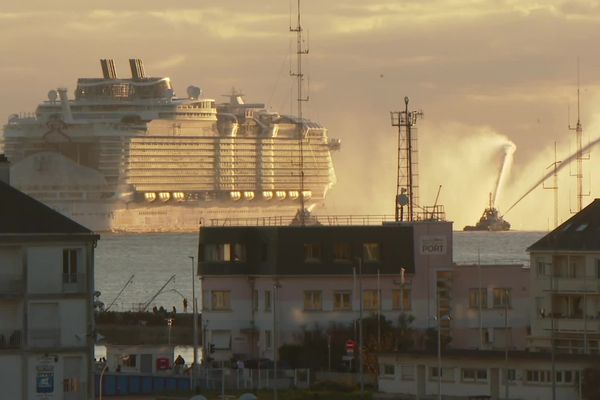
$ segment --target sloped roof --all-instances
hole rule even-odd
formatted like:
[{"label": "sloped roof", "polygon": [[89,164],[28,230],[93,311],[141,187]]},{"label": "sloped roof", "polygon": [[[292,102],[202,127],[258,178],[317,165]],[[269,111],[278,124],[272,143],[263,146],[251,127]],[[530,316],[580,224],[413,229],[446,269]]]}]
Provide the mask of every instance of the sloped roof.
[{"label": "sloped roof", "polygon": [[553,250],[562,251],[566,250],[571,251],[600,251],[600,199],[595,199],[592,203],[536,242],[526,249],[528,251]]},{"label": "sloped roof", "polygon": [[0,181],[0,235],[11,234],[16,234],[20,235],[25,234],[37,235],[50,234],[85,234],[96,236],[92,231],[75,222],[40,202],[25,194],[5,183]]}]

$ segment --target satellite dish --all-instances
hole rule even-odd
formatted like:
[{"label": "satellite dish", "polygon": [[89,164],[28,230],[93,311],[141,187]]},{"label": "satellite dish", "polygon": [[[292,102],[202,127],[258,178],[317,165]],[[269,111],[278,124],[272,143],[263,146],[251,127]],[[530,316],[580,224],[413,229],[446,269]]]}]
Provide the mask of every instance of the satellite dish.
[{"label": "satellite dish", "polygon": [[408,204],[409,202],[409,198],[406,194],[402,193],[397,196],[397,201],[398,205],[403,206],[409,205]]},{"label": "satellite dish", "polygon": [[189,87],[188,85],[187,91],[188,97],[191,99],[197,99],[201,96],[202,92],[201,88],[191,85]]},{"label": "satellite dish", "polygon": [[51,102],[55,102],[57,100],[58,96],[58,94],[56,90],[50,90],[48,93],[48,98]]}]

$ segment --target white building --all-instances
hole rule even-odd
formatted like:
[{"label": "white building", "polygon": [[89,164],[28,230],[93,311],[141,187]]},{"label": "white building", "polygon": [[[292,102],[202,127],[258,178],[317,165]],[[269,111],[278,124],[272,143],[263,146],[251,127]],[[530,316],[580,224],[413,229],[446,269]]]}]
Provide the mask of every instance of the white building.
[{"label": "white building", "polygon": [[591,204],[528,248],[531,259],[531,299],[533,306],[529,309],[532,327],[528,345],[534,350],[549,351],[553,345],[551,339],[554,335],[554,348],[557,353],[600,353],[600,237],[598,233],[600,229],[600,199],[595,199]]},{"label": "white building", "polygon": [[93,398],[94,346],[93,295],[94,248],[99,237],[90,231],[8,185],[8,172],[4,158],[0,155],[0,386],[2,399],[59,399],[72,400]]}]

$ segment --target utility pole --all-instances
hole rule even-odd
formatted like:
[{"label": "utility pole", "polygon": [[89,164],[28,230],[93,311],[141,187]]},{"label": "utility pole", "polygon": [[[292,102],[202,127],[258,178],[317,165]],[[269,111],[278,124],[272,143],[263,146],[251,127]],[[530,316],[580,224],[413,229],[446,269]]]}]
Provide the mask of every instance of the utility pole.
[{"label": "utility pole", "polygon": [[504,298],[505,296],[504,307],[505,305],[504,320],[505,342],[505,369],[504,373],[505,381],[505,399],[509,399],[509,378],[508,374],[509,370],[508,365],[509,367],[508,360],[508,337],[509,339],[508,330],[508,320],[509,298],[509,290],[505,288]]},{"label": "utility pole", "polygon": [[197,301],[195,291],[196,270],[195,269],[195,260],[194,256],[187,256],[191,259],[192,267],[192,289],[193,325],[193,363],[191,371],[191,378],[192,390],[196,390],[195,381],[198,359],[198,339],[197,328],[198,320],[197,305]]}]

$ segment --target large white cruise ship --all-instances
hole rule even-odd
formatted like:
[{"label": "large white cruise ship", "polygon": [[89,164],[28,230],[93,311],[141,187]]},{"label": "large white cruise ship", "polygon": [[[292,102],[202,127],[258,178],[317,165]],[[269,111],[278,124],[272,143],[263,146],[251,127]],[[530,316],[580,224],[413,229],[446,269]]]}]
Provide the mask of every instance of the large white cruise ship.
[{"label": "large white cruise ship", "polygon": [[216,219],[270,217],[295,214],[302,202],[309,209],[321,203],[336,180],[330,152],[340,148],[339,140],[328,138],[326,128],[314,122],[266,110],[263,104],[244,104],[241,94],[233,92],[227,103],[217,104],[214,99],[202,98],[200,88],[189,86],[185,98],[175,97],[169,77],[146,77],[141,59],[129,59],[132,77],[123,80],[116,76],[113,60],[101,60],[103,78],[79,78],[73,99],[68,98],[67,89],[50,90],[47,100],[40,103],[34,114],[11,115],[4,128],[0,151],[5,153],[11,164],[11,184],[92,230],[141,232],[160,231],[195,231],[200,224]]}]

